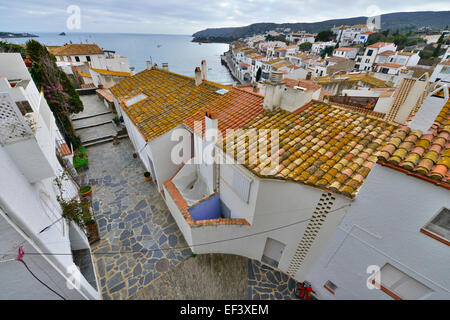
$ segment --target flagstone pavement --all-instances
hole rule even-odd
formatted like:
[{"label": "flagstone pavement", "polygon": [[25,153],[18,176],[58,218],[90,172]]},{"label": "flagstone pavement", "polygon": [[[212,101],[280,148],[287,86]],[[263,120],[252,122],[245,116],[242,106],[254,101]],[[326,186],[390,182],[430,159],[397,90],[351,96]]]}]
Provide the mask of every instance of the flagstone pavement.
[{"label": "flagstone pavement", "polygon": [[[88,147],[89,169],[81,174],[82,180],[93,187],[92,203],[101,238],[99,242],[92,245],[92,249],[101,295],[104,300],[145,299],[169,299],[175,297],[179,299],[212,299],[208,292],[217,292],[214,296],[217,299],[291,299],[295,281],[283,274],[258,262],[244,258],[229,258],[228,264],[224,262],[228,258],[222,256],[207,258],[190,258],[192,253],[163,199],[152,182],[146,182],[143,175],[145,169],[139,160],[132,157],[134,150],[129,139],[123,139],[117,147],[110,143]],[[200,288],[209,286],[209,290],[197,290],[183,291],[182,285]],[[233,277],[226,277],[226,274],[240,273]],[[161,290],[163,285],[173,290]],[[228,292],[222,296],[219,292]]]}]

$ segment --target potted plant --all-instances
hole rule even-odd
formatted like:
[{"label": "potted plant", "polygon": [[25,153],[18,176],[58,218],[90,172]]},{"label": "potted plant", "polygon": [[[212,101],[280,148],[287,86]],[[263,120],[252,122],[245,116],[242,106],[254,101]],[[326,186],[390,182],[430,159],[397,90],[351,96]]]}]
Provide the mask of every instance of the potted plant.
[{"label": "potted plant", "polygon": [[78,170],[79,169],[83,167],[87,168],[88,166],[88,157],[86,151],[84,147],[79,147],[75,152],[74,156],[73,163],[74,168]]},{"label": "potted plant", "polygon": [[86,231],[89,243],[91,244],[99,240],[100,240],[100,238],[97,224],[93,217],[91,209],[91,202],[89,201],[83,201],[81,205],[82,207],[84,225],[86,226]]},{"label": "potted plant", "polygon": [[148,182],[152,180],[152,178],[150,172],[145,172],[144,175],[146,181]]},{"label": "potted plant", "polygon": [[91,195],[92,193],[92,187],[90,186],[84,186],[82,187],[81,187],[79,191],[81,196],[86,197]]},{"label": "potted plant", "polygon": [[68,201],[63,199],[58,196],[57,199],[61,206],[62,210],[62,215],[69,223],[74,222],[82,228],[85,226],[83,216],[83,209],[81,204],[78,200],[74,199]]}]

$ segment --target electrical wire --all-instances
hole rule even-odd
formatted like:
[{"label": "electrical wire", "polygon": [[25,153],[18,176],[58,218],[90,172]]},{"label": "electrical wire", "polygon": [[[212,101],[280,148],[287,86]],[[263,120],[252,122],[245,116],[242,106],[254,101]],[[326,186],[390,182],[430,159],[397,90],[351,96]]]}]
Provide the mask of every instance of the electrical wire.
[{"label": "electrical wire", "polygon": [[66,300],[68,300],[65,298],[60,294],[51,288],[45,283],[36,276],[31,270],[28,266],[22,259],[18,259],[17,261],[21,262],[32,276],[39,282],[43,285],[48,289],[61,298],[61,299]]},{"label": "electrical wire", "polygon": [[[311,220],[311,218],[306,219],[289,224],[255,233],[232,238],[214,241],[198,244],[193,245],[194,248],[197,247],[226,242],[238,240],[262,234],[279,230],[283,229],[299,224],[306,222]],[[128,254],[145,254],[149,252],[161,252],[171,250],[186,250],[192,248],[188,246],[186,247],[175,247],[152,249],[142,249],[139,251],[127,251],[105,252],[92,252],[92,256],[93,255],[105,255]],[[70,253],[28,253],[28,255],[37,255],[58,256],[73,255]],[[335,212],[344,208],[351,206],[351,203],[330,211],[329,213]],[[90,255],[91,253],[86,253],[86,255]],[[8,256],[8,253],[3,254]]]}]

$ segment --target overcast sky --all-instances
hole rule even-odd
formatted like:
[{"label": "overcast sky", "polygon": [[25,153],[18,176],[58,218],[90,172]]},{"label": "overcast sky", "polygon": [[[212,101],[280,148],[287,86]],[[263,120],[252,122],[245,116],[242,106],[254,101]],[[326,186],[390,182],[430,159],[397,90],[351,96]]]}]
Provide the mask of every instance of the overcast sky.
[{"label": "overcast sky", "polygon": [[[258,22],[313,22],[338,18],[347,18],[361,16],[369,16],[368,12],[374,12],[372,5],[377,6],[380,13],[411,11],[433,11],[450,10],[450,1],[446,0],[331,0],[210,0],[135,0],[131,1],[117,0],[88,1],[46,0],[32,0],[10,1],[2,0],[0,4],[0,31],[21,32],[59,32],[63,31],[82,32],[140,33],[179,34],[190,34],[209,27],[223,27],[242,26]],[[81,11],[81,28],[77,30],[68,30],[66,22],[69,16],[67,9],[71,4],[79,7]]]}]

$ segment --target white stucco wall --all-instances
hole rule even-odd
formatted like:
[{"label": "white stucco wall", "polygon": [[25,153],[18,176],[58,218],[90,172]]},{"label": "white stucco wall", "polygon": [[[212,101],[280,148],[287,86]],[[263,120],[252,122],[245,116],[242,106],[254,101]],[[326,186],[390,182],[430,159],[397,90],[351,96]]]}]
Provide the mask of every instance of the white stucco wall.
[{"label": "white stucco wall", "polygon": [[[375,265],[382,267],[388,263],[432,289],[433,293],[426,299],[450,299],[450,279],[448,268],[450,261],[448,246],[420,232],[421,228],[443,207],[450,208],[450,199],[448,190],[388,168],[376,165],[360,191],[357,198],[314,267],[307,277],[320,299],[393,299],[380,290],[369,290],[365,284],[371,274],[366,273],[368,266]],[[328,279],[338,286],[334,296],[322,287]]]},{"label": "white stucco wall", "polygon": [[[56,255],[49,255],[46,259],[52,263],[52,268],[57,268],[56,272],[60,273],[69,278],[68,269],[75,266],[72,259],[71,250],[71,245],[68,225],[64,219],[59,222],[43,233],[38,233],[43,229],[61,218],[62,211],[56,199],[58,192],[53,182],[53,178],[45,179],[31,184],[17,167],[4,148],[0,146],[0,170],[1,174],[0,185],[0,207],[5,213],[35,245],[41,252],[54,253],[59,253]],[[81,293],[88,299],[99,299],[99,294],[86,282],[81,289]],[[7,246],[15,240],[2,237],[3,241],[3,245]],[[70,187],[75,188],[66,183],[64,188],[66,192],[71,192]]]}]

